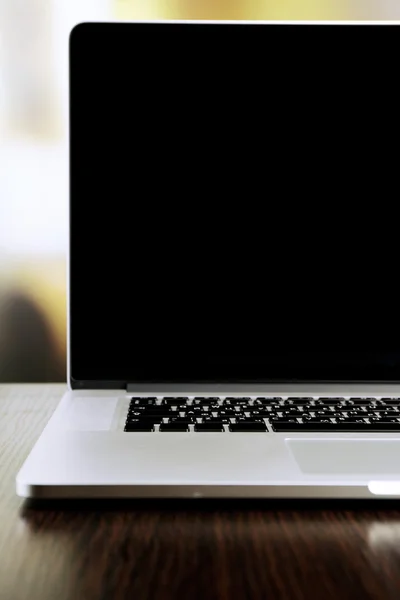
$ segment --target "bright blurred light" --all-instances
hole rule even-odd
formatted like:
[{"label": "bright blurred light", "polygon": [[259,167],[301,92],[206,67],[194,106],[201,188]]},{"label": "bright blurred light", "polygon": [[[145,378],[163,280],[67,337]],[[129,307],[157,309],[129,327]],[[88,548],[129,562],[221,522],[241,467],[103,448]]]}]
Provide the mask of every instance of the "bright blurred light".
[{"label": "bright blurred light", "polygon": [[[66,265],[68,226],[68,50],[69,34],[74,25],[83,21],[112,20],[112,0],[0,0],[0,304],[7,307],[0,316],[0,332],[8,331],[9,335],[0,347],[1,378],[5,381],[25,381],[24,377],[33,376],[35,381],[58,377],[58,381],[65,381],[66,335]],[[7,322],[15,324],[20,321],[17,313],[22,307],[29,312],[32,331],[42,332],[35,342],[30,340],[35,356],[27,355],[25,342],[18,327],[13,331],[6,327]],[[44,332],[47,326],[51,337]],[[32,376],[32,368],[39,369]]]},{"label": "bright blurred light", "polygon": [[115,14],[118,19],[208,19],[289,20],[394,20],[400,18],[400,3],[396,0],[237,0],[233,2],[229,0],[114,0]]},{"label": "bright blurred light", "polygon": [[[6,256],[59,255],[66,257],[68,228],[68,43],[70,31],[77,22],[112,20],[112,0],[15,0],[11,3],[0,0],[0,18],[4,27],[0,29],[2,45],[2,58],[0,65],[0,248],[3,263]],[[48,46],[38,43],[38,38],[45,31],[48,39]],[[49,51],[51,58],[44,70],[40,62]]]},{"label": "bright blurred light", "polygon": [[0,190],[2,202],[0,229],[1,249],[8,254],[26,255],[65,254],[67,246],[67,211],[68,191],[67,156],[65,144],[40,144],[23,140],[13,140],[0,145],[0,161],[2,168],[0,179]]}]

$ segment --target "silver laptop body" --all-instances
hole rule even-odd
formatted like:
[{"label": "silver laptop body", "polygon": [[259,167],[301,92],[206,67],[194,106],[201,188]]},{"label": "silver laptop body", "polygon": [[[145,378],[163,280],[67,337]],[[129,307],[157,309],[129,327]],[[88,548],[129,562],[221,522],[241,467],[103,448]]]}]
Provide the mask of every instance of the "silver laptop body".
[{"label": "silver laptop body", "polygon": [[[400,497],[400,355],[393,340],[379,339],[375,313],[357,330],[358,317],[373,287],[337,282],[338,272],[322,254],[326,244],[338,246],[347,234],[337,229],[330,203],[336,192],[324,182],[324,224],[307,221],[296,238],[296,226],[303,217],[286,198],[296,194],[304,209],[306,198],[315,197],[324,164],[316,166],[324,147],[316,146],[298,130],[290,137],[321,86],[324,91],[307,118],[317,113],[317,128],[308,124],[304,131],[336,135],[326,125],[340,111],[338,103],[354,77],[360,79],[357,90],[381,63],[376,53],[385,51],[398,35],[398,24],[157,22],[151,23],[91,23],[78,25],[71,34],[71,231],[69,264],[68,389],[16,478],[17,495],[28,498],[359,498]],[[302,241],[312,235],[316,267],[311,274],[293,266],[299,252],[304,261]],[[246,208],[265,183],[268,193],[265,200],[278,209],[265,220],[265,207],[249,215]],[[362,48],[356,56],[346,55],[358,68],[340,78],[342,47]],[[254,153],[253,166],[271,137],[275,141],[251,177],[247,155]],[[263,250],[254,251],[257,274],[248,260],[243,268],[241,258],[260,238]],[[360,301],[350,320],[346,304],[338,306],[345,291]],[[270,163],[295,143],[297,159]],[[311,160],[311,185],[303,182],[306,155]],[[328,164],[335,160],[335,173],[341,173],[334,140]],[[328,311],[337,306],[339,320],[319,312],[322,304]],[[224,161],[239,135],[240,140],[225,171]],[[267,325],[260,318],[260,297],[267,308]],[[253,144],[253,137],[266,121],[266,129]],[[346,190],[347,175],[341,179],[340,190]],[[228,247],[226,262],[216,262]],[[306,207],[315,216],[319,204]],[[186,200],[177,207],[174,203],[178,197]]]}]

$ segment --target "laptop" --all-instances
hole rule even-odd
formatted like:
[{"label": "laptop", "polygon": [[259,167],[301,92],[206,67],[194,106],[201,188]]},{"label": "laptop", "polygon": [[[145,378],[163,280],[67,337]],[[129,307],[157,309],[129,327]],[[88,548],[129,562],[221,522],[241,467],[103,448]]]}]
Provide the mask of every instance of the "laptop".
[{"label": "laptop", "polygon": [[234,497],[273,498],[357,498],[400,497],[400,347],[397,226],[399,125],[396,72],[400,32],[398,23],[167,22],[85,23],[75,26],[70,39],[70,219],[68,326],[68,389],[16,478],[17,495],[36,498]]}]

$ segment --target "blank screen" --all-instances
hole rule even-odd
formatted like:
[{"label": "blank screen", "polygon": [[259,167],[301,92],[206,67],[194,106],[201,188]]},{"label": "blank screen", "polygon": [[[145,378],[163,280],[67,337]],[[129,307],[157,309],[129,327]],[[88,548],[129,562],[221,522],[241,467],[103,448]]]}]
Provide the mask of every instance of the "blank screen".
[{"label": "blank screen", "polygon": [[396,63],[398,30],[397,26],[167,23],[81,24],[71,34],[70,61],[71,158],[70,275],[71,377],[75,386],[84,386],[89,382],[181,381],[400,380],[400,352],[397,299],[398,111],[396,101]]}]

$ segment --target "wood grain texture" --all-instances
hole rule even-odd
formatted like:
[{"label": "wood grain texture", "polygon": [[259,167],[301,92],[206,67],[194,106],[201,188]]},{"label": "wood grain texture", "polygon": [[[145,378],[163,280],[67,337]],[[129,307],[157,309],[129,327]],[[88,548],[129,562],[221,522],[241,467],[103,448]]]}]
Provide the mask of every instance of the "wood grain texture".
[{"label": "wood grain texture", "polygon": [[361,502],[179,501],[23,502],[15,496],[15,475],[61,397],[63,386],[0,386],[0,600],[102,600],[131,598],[136,600],[231,599],[286,598],[290,600],[314,600],[400,599],[400,504],[396,502]]}]

